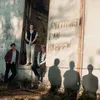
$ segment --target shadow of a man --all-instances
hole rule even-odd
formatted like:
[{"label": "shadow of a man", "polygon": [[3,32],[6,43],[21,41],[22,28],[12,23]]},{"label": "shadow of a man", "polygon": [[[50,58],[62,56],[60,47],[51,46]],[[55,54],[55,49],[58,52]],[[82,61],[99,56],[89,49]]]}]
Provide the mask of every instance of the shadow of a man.
[{"label": "shadow of a man", "polygon": [[87,68],[89,73],[88,74],[83,76],[83,82],[82,83],[84,90],[83,95],[84,93],[87,94],[90,98],[94,98],[94,100],[96,100],[96,93],[98,89],[98,78],[94,75],[92,74],[93,68],[93,67],[90,63]]},{"label": "shadow of a man", "polygon": [[64,76],[64,87],[65,93],[67,93],[68,97],[70,94],[73,99],[74,100],[75,100],[77,96],[77,92],[79,91],[80,87],[80,74],[76,71],[74,69],[75,65],[74,61],[71,61],[70,64],[70,70],[68,70],[64,73],[63,78]]},{"label": "shadow of a man", "polygon": [[54,64],[54,65],[49,68],[49,71],[48,76],[51,86],[49,93],[50,92],[57,92],[57,91],[61,86],[61,73],[59,68],[58,67],[58,66],[60,62],[60,60],[59,59],[55,59]]}]

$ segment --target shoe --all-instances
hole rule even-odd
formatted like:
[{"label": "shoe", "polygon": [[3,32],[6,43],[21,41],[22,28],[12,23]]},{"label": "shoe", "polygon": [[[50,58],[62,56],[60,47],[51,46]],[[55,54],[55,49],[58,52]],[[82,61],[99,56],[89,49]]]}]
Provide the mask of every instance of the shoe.
[{"label": "shoe", "polygon": [[26,66],[32,65],[31,64],[31,63],[27,63]]}]

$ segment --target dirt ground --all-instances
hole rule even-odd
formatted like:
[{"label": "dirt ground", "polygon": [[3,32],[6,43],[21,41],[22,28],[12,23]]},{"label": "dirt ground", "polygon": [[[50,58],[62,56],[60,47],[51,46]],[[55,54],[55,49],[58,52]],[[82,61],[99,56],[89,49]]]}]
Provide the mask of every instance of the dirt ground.
[{"label": "dirt ground", "polygon": [[[0,84],[0,100],[72,100],[74,99],[69,99],[66,95],[62,94],[64,93],[62,92],[61,91],[56,94],[48,93],[48,89],[45,89],[44,86],[41,85],[41,88],[30,88],[32,89],[28,88],[29,89],[25,88],[15,88],[15,86],[11,87],[7,87],[3,84]],[[84,99],[81,100],[95,100],[93,99],[89,99],[84,98]],[[98,94],[98,99],[96,100],[100,100],[100,94]]]},{"label": "dirt ground", "polygon": [[39,100],[39,99],[42,95],[46,94],[47,91],[31,90],[27,90],[15,89],[4,89],[1,91],[0,89],[0,100]]},{"label": "dirt ground", "polygon": [[15,86],[11,87],[8,86],[7,88],[4,84],[0,84],[0,100],[39,100],[40,97],[48,92],[48,91],[43,88],[39,89],[41,88],[38,89],[34,88],[29,89],[31,88],[25,89],[27,88],[15,88]]}]

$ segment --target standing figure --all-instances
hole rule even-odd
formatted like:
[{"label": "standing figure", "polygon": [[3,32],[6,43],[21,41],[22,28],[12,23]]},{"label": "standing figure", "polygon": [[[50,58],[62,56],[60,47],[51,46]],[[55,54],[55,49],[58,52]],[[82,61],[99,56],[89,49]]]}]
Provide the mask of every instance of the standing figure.
[{"label": "standing figure", "polygon": [[57,58],[54,60],[54,65],[49,68],[48,76],[51,86],[50,91],[48,92],[52,92],[56,93],[58,90],[59,89],[60,89],[62,81],[61,77],[61,73],[59,67],[60,60]]},{"label": "standing figure", "polygon": [[30,30],[27,30],[26,35],[25,33],[26,46],[27,60],[26,66],[27,64],[27,66],[32,65],[33,65],[34,61],[33,63],[34,59],[34,57],[35,45],[37,40],[38,34],[39,33],[35,31],[33,26],[34,25],[30,24]]},{"label": "standing figure", "polygon": [[[37,59],[36,58],[34,65],[33,63],[32,69],[37,77],[38,77],[38,81],[39,79],[42,83],[43,79],[43,78],[46,72],[46,47],[43,45],[41,45],[41,50],[42,51],[38,52]],[[39,69],[39,71],[36,70]]]},{"label": "standing figure", "polygon": [[87,68],[89,73],[88,74],[83,76],[83,82],[82,82],[84,90],[83,95],[86,94],[88,94],[89,97],[94,99],[95,100],[96,100],[96,93],[98,89],[98,78],[94,75],[92,74],[93,68],[93,67],[90,63]]},{"label": "standing figure", "polygon": [[[11,45],[11,49],[7,52],[5,56],[6,68],[4,80],[5,84],[7,84],[11,82],[13,80],[16,75],[16,67],[18,63],[19,56],[19,52],[17,51],[15,43],[12,43]],[[8,79],[8,76],[9,72],[11,69],[12,74]]]},{"label": "standing figure", "polygon": [[65,94],[66,92],[68,96],[70,96],[70,94],[73,99],[74,100],[76,100],[78,91],[79,91],[80,87],[80,76],[79,72],[75,71],[74,69],[75,65],[74,61],[71,61],[70,64],[70,70],[67,70],[64,74],[64,84]]}]

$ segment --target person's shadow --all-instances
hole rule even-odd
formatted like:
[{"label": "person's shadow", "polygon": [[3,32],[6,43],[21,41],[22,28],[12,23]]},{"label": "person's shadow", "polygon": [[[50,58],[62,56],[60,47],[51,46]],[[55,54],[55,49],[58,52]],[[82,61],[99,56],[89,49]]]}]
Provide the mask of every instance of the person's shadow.
[{"label": "person's shadow", "polygon": [[87,68],[88,70],[88,74],[83,76],[83,80],[82,83],[84,91],[83,93],[84,97],[88,96],[90,98],[94,100],[96,100],[96,93],[98,89],[98,78],[94,75],[92,74],[93,68],[93,67],[90,63]]},{"label": "person's shadow", "polygon": [[64,78],[64,90],[66,95],[67,93],[67,97],[71,98],[69,97],[70,95],[72,99],[73,97],[73,100],[76,100],[77,94],[78,90],[79,92],[80,86],[80,76],[79,72],[75,71],[74,69],[75,65],[74,61],[71,61],[69,65],[70,67],[70,69],[65,72],[63,76]]},{"label": "person's shadow", "polygon": [[48,76],[51,86],[49,93],[50,92],[57,92],[57,91],[61,86],[61,81],[62,83],[60,68],[59,70],[58,66],[60,62],[60,60],[59,59],[55,59],[54,64],[54,65],[49,68],[49,71]]}]

